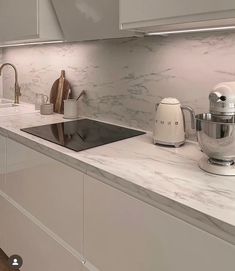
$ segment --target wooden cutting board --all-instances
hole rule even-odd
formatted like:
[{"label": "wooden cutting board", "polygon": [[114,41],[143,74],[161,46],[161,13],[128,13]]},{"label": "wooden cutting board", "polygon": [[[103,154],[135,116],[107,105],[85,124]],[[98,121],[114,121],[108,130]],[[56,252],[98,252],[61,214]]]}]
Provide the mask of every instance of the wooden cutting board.
[{"label": "wooden cutting board", "polygon": [[60,78],[57,79],[53,84],[50,94],[50,103],[53,103],[54,105],[54,112],[63,114],[64,112],[64,103],[63,101],[69,98],[71,98],[72,94],[72,91],[71,86],[69,82],[65,77],[65,71],[63,70],[62,69]]}]

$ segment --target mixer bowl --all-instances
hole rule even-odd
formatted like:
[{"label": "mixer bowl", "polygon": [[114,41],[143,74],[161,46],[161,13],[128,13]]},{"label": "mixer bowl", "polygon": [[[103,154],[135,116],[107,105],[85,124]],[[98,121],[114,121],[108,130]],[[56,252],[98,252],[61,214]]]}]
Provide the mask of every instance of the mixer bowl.
[{"label": "mixer bowl", "polygon": [[211,162],[217,164],[226,165],[230,165],[234,163],[235,157],[235,116],[217,116],[208,113],[196,115],[196,128],[198,141],[201,148],[204,153],[209,157]]}]

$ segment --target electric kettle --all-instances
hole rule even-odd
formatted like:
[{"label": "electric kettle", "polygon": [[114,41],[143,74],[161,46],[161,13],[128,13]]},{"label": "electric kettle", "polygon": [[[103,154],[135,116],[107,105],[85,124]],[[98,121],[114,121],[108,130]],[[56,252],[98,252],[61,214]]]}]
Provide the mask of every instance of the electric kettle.
[{"label": "electric kettle", "polygon": [[180,102],[175,98],[164,98],[160,103],[156,105],[155,123],[153,135],[154,139],[154,144],[158,144],[170,146],[179,147],[185,142],[185,119],[184,115],[183,110],[189,111],[191,116],[191,125],[192,129],[195,129],[195,116],[194,112],[190,107],[186,106],[181,106]]}]

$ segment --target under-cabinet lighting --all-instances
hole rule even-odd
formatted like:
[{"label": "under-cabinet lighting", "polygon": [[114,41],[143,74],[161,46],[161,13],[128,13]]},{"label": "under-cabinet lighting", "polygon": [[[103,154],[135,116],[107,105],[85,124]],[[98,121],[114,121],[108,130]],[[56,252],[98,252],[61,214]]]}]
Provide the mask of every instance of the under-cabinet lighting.
[{"label": "under-cabinet lighting", "polygon": [[197,32],[210,31],[227,30],[235,30],[235,26],[225,26],[223,27],[216,27],[206,28],[190,29],[178,30],[168,31],[152,32],[146,33],[147,36],[158,35],[166,35],[170,34],[185,33],[192,33]]},{"label": "under-cabinet lighting", "polygon": [[62,43],[66,41],[58,40],[56,41],[49,41],[33,42],[28,42],[22,43],[12,44],[0,45],[0,48],[9,47],[27,46],[28,45],[38,45],[49,44]]}]

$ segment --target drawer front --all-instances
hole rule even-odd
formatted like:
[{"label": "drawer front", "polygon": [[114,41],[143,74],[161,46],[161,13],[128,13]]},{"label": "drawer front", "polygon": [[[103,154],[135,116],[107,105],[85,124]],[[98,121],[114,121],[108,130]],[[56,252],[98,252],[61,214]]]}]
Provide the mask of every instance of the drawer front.
[{"label": "drawer front", "polygon": [[[84,238],[84,249],[85,257],[94,266],[99,270],[106,271],[144,271],[154,271],[158,270],[163,271],[219,271],[223,270],[230,271],[234,271],[235,263],[235,246],[221,240],[197,228],[159,210],[103,183],[90,177],[85,177],[84,188],[85,194],[84,198],[85,214],[84,227],[85,231]],[[91,268],[90,271],[96,270]]]},{"label": "drawer front", "polygon": [[64,240],[67,244],[77,251],[82,255],[83,239],[83,175],[82,173],[59,162],[35,151],[16,142],[9,139],[7,142],[7,158],[6,183],[4,187],[4,192],[12,199],[54,233]]},{"label": "drawer front", "polygon": [[6,138],[0,135],[0,190],[2,190],[5,182],[5,175],[6,159]]},{"label": "drawer front", "polygon": [[2,199],[0,195],[0,203],[4,205],[5,218],[2,223],[1,219],[0,229],[4,232],[5,239],[5,243],[1,244],[1,247],[8,256],[15,254],[20,255],[23,259],[23,263],[22,270],[27,271],[63,271],[67,270],[74,271],[82,271],[82,265],[79,259],[73,256],[69,251],[65,249],[52,238],[42,230],[29,219],[20,212],[6,200],[1,201]]}]

